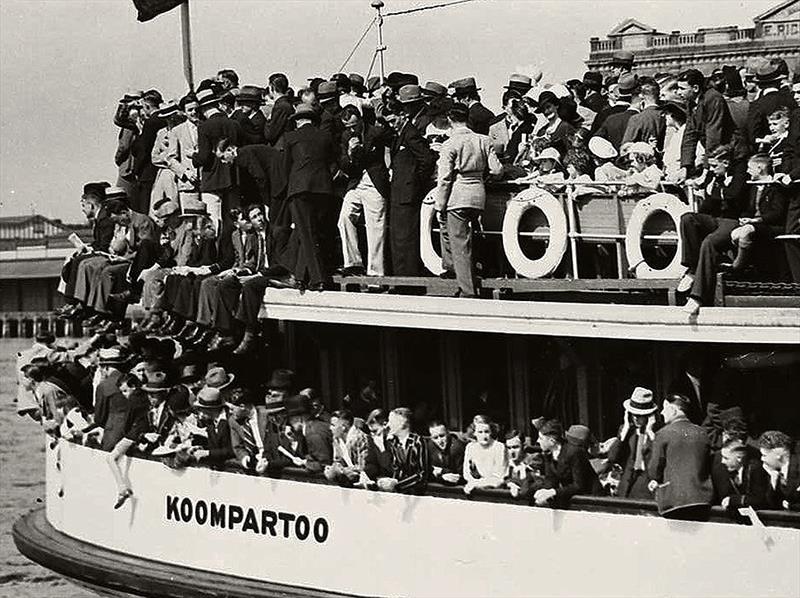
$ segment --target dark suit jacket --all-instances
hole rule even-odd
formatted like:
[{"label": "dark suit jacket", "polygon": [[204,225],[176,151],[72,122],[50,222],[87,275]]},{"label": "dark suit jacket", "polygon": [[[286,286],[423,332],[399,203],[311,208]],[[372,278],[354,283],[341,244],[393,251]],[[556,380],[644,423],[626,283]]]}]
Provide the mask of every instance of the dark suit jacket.
[{"label": "dark suit jacket", "polygon": [[330,136],[313,125],[307,124],[295,130],[285,133],[285,165],[284,170],[287,174],[288,181],[287,198],[302,193],[309,193],[331,195],[333,192],[332,167],[337,161],[336,152]]},{"label": "dark suit jacket", "polygon": [[466,446],[463,442],[454,435],[450,434],[445,449],[439,448],[431,439],[427,439],[428,447],[429,464],[431,469],[438,467],[442,468],[442,473],[456,473],[462,475],[464,455]]},{"label": "dark suit jacket", "polygon": [[[270,418],[263,406],[255,406],[257,427],[264,449],[265,456],[268,460],[276,455],[270,455],[270,447],[277,444],[277,434],[279,434],[279,427],[275,421]],[[229,417],[228,422],[230,430],[231,442],[232,450],[237,461],[241,463],[246,456],[255,457],[245,440],[247,433],[242,431],[244,426],[249,426],[249,422],[239,423],[234,417]],[[273,443],[271,436],[276,436]]]},{"label": "dark suit jacket", "polygon": [[663,514],[678,508],[708,504],[712,501],[713,491],[710,475],[710,442],[704,429],[694,424],[684,417],[673,421],[657,432],[648,466],[648,475],[662,486],[655,491],[655,497],[659,508],[659,512]]},{"label": "dark suit jacket", "polygon": [[238,110],[232,114],[232,119],[239,124],[241,131],[240,143],[244,146],[248,145],[265,143],[264,133],[266,124],[266,118],[261,110],[257,109],[248,116]]},{"label": "dark suit jacket", "polygon": [[210,192],[221,191],[234,187],[236,183],[234,170],[231,165],[222,163],[216,156],[215,151],[217,143],[222,139],[226,138],[236,145],[241,145],[241,130],[237,122],[221,113],[216,113],[206,120],[202,121],[198,127],[198,150],[193,160],[194,165],[201,169],[201,190]]},{"label": "dark suit jacket", "polygon": [[134,159],[133,166],[133,173],[139,182],[154,182],[157,170],[153,165],[151,159],[152,150],[159,130],[165,127],[166,123],[164,119],[151,117],[144,121],[142,131],[134,140],[131,149],[131,153]]},{"label": "dark suit jacket", "polygon": [[784,226],[786,221],[787,203],[787,194],[781,189],[771,186],[762,187],[755,185],[751,185],[749,191],[749,203],[746,211],[749,216],[754,216],[756,212],[756,200],[759,189],[763,190],[759,202],[761,211],[760,216],[762,220],[761,224],[771,227],[777,227],[776,232],[782,232]]},{"label": "dark suit jacket", "polygon": [[736,126],[730,113],[727,103],[722,95],[714,89],[707,89],[697,100],[696,104],[689,110],[681,148],[681,163],[689,172],[693,170],[698,142],[702,144],[708,154],[721,145],[729,144],[733,141],[736,130]]},{"label": "dark suit jacket", "polygon": [[596,113],[598,115],[609,107],[607,99],[598,92],[594,91],[589,91],[583,99],[582,105]]},{"label": "dark suit jacket", "polygon": [[761,138],[769,134],[769,126],[767,121],[769,114],[779,107],[786,107],[792,110],[797,109],[797,104],[791,92],[788,89],[782,88],[780,90],[763,95],[757,99],[750,103],[747,116],[746,137],[751,150],[755,150],[756,146],[756,139]]},{"label": "dark suit jacket", "polygon": [[115,225],[109,216],[105,208],[101,206],[92,222],[92,231],[93,239],[90,247],[97,251],[109,251],[109,247],[114,234]]},{"label": "dark suit jacket", "polygon": [[[624,441],[615,443],[614,447],[609,451],[608,462],[622,465],[623,471],[618,488],[618,496],[625,498],[629,497],[633,485],[636,454],[637,439],[638,437],[635,429],[632,429]],[[643,452],[644,466],[646,470],[652,447],[652,442],[645,436]]]},{"label": "dark suit jacket", "polygon": [[369,444],[370,448],[365,469],[365,473],[372,479],[376,479],[380,477],[391,477],[393,470],[392,454],[387,441],[387,433],[385,430],[383,434],[384,448],[382,452],[375,443],[371,435],[369,437]]},{"label": "dark suit jacket", "polygon": [[279,149],[264,144],[243,146],[238,149],[235,163],[239,167],[243,180],[246,176],[254,183],[253,191],[257,192],[258,196],[244,196],[245,200],[244,205],[259,203],[270,206],[274,198],[284,196],[287,185],[284,157]]},{"label": "dark suit jacket", "polygon": [[639,114],[637,110],[627,109],[624,111],[615,113],[608,116],[595,134],[606,139],[619,151],[621,148],[629,122],[633,117]]},{"label": "dark suit jacket", "polygon": [[711,474],[714,491],[714,504],[720,504],[723,498],[730,497],[729,510],[734,511],[741,507],[750,506],[756,509],[763,509],[768,507],[767,496],[770,485],[770,479],[762,465],[758,450],[744,462],[741,484],[737,484],[721,461],[719,453],[715,455],[712,463]]},{"label": "dark suit jacket", "polygon": [[294,108],[290,100],[287,96],[282,96],[275,101],[272,110],[271,115],[269,120],[265,122],[264,131],[264,136],[266,143],[279,148],[283,146],[283,135],[293,128],[290,118],[294,113]]},{"label": "dark suit jacket", "polygon": [[[575,133],[576,129],[574,126],[562,120],[553,132],[549,137],[548,144],[558,150],[563,158],[566,154],[570,145],[570,137]],[[535,133],[536,137],[542,137],[546,135],[547,124],[538,129]]]},{"label": "dark suit jacket", "polygon": [[220,465],[228,459],[233,458],[234,454],[231,443],[231,437],[230,428],[227,419],[222,419],[216,426],[213,422],[206,427],[208,438],[207,449],[210,455],[203,460],[204,463],[210,463],[216,465]]},{"label": "dark suit jacket", "polygon": [[490,127],[495,117],[494,114],[479,102],[469,107],[467,126],[475,132],[484,135],[488,135]]},{"label": "dark suit jacket", "polygon": [[579,494],[588,495],[601,495],[601,486],[597,475],[592,467],[586,450],[566,442],[562,447],[557,462],[549,454],[545,461],[545,476],[550,487],[556,489],[556,494],[553,500],[553,506],[566,506],[572,497]]},{"label": "dark suit jacket", "polygon": [[353,135],[350,131],[345,131],[342,137],[340,166],[342,170],[349,178],[347,190],[354,188],[358,185],[366,169],[372,183],[383,197],[387,199],[390,197],[390,181],[389,172],[385,162],[385,151],[391,142],[391,130],[378,123],[377,125],[365,125],[361,147],[357,147],[352,153],[348,151],[349,142]]},{"label": "dark suit jacket", "polygon": [[723,180],[709,181],[709,185],[713,182],[713,186],[706,185],[706,192],[697,212],[717,217],[737,219],[747,210],[749,200],[746,189],[746,169],[737,168],[730,172],[731,180],[727,186]]},{"label": "dark suit jacket", "polygon": [[622,144],[629,142],[636,142],[638,141],[649,142],[651,138],[656,140],[656,147],[659,151],[663,151],[664,142],[666,127],[666,122],[660,110],[657,107],[651,106],[632,116],[628,122],[623,138]]},{"label": "dark suit jacket", "polygon": [[320,116],[320,122],[319,126],[320,130],[329,135],[333,142],[335,148],[339,148],[341,143],[342,136],[345,129],[340,117],[342,108],[339,104],[331,104],[325,106],[322,110]]},{"label": "dark suit jacket", "polygon": [[305,445],[307,450],[306,459],[307,461],[306,468],[312,471],[321,471],[325,465],[331,465],[333,458],[332,433],[330,429],[330,425],[320,420],[310,420],[305,423],[304,433]]},{"label": "dark suit jacket", "polygon": [[421,204],[426,194],[433,186],[432,176],[435,166],[436,158],[420,131],[411,123],[407,121],[402,124],[392,144],[392,161],[391,200],[393,204],[408,205]]},{"label": "dark suit jacket", "polygon": [[625,112],[629,107],[627,104],[617,105],[607,107],[597,114],[592,124],[590,131],[590,136],[594,136],[610,115]]}]

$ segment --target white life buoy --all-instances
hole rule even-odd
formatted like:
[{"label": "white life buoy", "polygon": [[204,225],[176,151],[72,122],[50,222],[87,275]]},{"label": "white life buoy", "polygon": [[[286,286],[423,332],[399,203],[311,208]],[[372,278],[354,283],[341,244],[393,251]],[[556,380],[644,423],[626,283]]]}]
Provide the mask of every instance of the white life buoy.
[{"label": "white life buoy", "polygon": [[[552,273],[560,264],[566,250],[568,237],[568,226],[566,214],[561,202],[549,192],[536,186],[521,192],[508,202],[503,220],[502,237],[505,254],[510,264],[519,275],[533,279],[542,277]],[[526,212],[533,207],[541,210],[547,220],[549,228],[548,247],[539,259],[531,259],[523,253],[519,240],[519,227],[521,219]]]},{"label": "white life buoy", "polygon": [[436,213],[434,204],[435,192],[434,188],[425,198],[421,207],[420,218],[420,252],[422,261],[425,267],[433,274],[437,276],[444,272],[441,255],[437,253],[433,245],[432,238],[432,231],[433,225],[436,221]]},{"label": "white life buoy", "polygon": [[[662,278],[679,278],[685,271],[685,267],[681,265],[682,240],[680,236],[680,222],[682,215],[689,212],[690,208],[674,195],[663,193],[657,193],[637,202],[630,216],[625,235],[625,241],[626,255],[630,268],[634,271],[637,278],[647,279]],[[664,269],[655,269],[646,263],[642,250],[642,235],[645,223],[652,214],[659,211],[664,212],[670,216],[674,222],[678,237],[676,253],[671,262]]]}]

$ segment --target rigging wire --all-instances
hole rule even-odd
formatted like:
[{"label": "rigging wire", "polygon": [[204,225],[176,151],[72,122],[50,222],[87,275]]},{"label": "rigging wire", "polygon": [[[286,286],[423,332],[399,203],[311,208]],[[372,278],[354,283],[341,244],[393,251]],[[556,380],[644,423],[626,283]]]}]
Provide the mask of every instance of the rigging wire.
[{"label": "rigging wire", "polygon": [[372,59],[365,79],[369,79],[375,65],[376,60],[378,56],[378,50],[373,53]]},{"label": "rigging wire", "polygon": [[386,13],[382,16],[388,17],[408,14],[441,8],[472,2],[476,0],[455,0],[453,1],[434,5],[424,6],[406,10]]},{"label": "rigging wire", "polygon": [[367,27],[357,42],[348,56],[337,71],[338,72],[342,72],[362,43],[366,37],[368,33],[377,20],[377,17],[373,17],[369,23]]}]

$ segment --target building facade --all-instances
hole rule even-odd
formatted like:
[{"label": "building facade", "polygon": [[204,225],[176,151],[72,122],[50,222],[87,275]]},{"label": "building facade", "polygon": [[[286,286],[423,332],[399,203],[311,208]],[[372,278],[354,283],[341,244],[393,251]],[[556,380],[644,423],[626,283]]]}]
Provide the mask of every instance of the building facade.
[{"label": "building facade", "polygon": [[793,72],[800,72],[800,0],[786,0],[766,12],[755,17],[751,28],[741,28],[733,26],[702,28],[695,32],[674,31],[669,33],[661,32],[632,18],[627,19],[615,27],[604,40],[597,38],[590,38],[590,53],[586,64],[589,69],[605,71],[614,51],[626,50],[634,53],[635,59],[634,67],[637,73],[651,75],[660,72],[676,72],[689,68],[697,68],[707,75],[724,65],[731,65],[753,69],[760,61],[776,58],[784,58]]}]

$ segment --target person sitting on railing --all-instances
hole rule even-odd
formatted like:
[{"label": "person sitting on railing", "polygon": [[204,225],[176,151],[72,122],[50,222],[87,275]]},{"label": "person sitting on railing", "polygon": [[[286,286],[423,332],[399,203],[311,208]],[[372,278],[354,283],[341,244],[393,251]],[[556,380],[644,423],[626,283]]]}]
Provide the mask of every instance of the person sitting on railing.
[{"label": "person sitting on railing", "polygon": [[548,506],[563,507],[568,505],[570,499],[577,494],[595,495],[600,493],[600,483],[597,475],[591,465],[586,449],[567,441],[562,424],[556,420],[546,420],[538,428],[538,444],[546,454],[545,459],[545,473],[548,487],[537,490],[533,495],[533,503],[537,506]]},{"label": "person sitting on railing", "polygon": [[653,391],[637,386],[633,391],[630,398],[624,401],[623,406],[625,410],[624,422],[618,436],[608,452],[608,463],[621,465],[623,469],[617,490],[617,495],[623,498],[652,499],[652,494],[648,488],[649,478],[647,474],[647,467],[654,439],[657,407],[653,399]]},{"label": "person sitting on railing", "polygon": [[[518,498],[527,502],[536,491],[546,486],[543,469],[541,450],[530,453],[526,452],[524,435],[519,430],[513,429],[505,434],[505,447],[508,458],[508,463],[504,483],[513,498]],[[540,468],[532,465],[536,459]]]},{"label": "person sitting on railing", "polygon": [[326,466],[323,471],[325,478],[330,482],[346,487],[357,485],[365,487],[372,484],[366,472],[370,447],[368,436],[355,425],[352,413],[347,410],[340,410],[332,412],[330,426],[333,444],[333,460],[331,464]]},{"label": "person sitting on railing", "polygon": [[716,279],[717,266],[722,252],[731,247],[730,232],[738,226],[738,219],[744,215],[747,196],[744,192],[746,173],[735,160],[732,146],[719,146],[708,155],[709,170],[706,178],[705,197],[697,213],[689,213],[682,215],[680,223],[680,234],[682,241],[682,255],[681,264],[686,267],[687,271],[677,285],[678,292],[689,292],[689,299],[684,309],[691,315],[697,314],[701,305],[708,305],[712,302]]},{"label": "person sitting on railing", "polygon": [[464,492],[469,495],[476,488],[497,488],[502,486],[508,465],[508,460],[504,444],[495,439],[498,429],[488,416],[482,415],[476,415],[473,420],[473,432],[475,439],[467,445],[464,455],[463,471],[462,475],[465,481]]},{"label": "person sitting on railing", "polygon": [[111,451],[124,436],[130,406],[128,400],[120,391],[119,385],[126,369],[129,354],[121,347],[114,347],[107,349],[100,349],[98,363],[101,380],[95,391],[94,400],[95,409],[93,424],[82,432],[87,434],[99,427],[102,431],[101,450]]},{"label": "person sitting on railing", "polygon": [[377,479],[377,486],[379,490],[390,492],[397,492],[409,494],[424,494],[430,475],[430,469],[427,446],[422,437],[411,431],[412,412],[408,408],[400,407],[392,410],[388,418],[389,436],[386,443],[392,456],[391,477],[381,477]]},{"label": "person sitting on railing", "polygon": [[749,506],[758,509],[766,508],[765,498],[770,479],[758,456],[753,456],[745,442],[739,438],[731,438],[724,442],[718,456],[712,465],[711,473],[714,490],[714,504],[719,504],[730,512],[734,519],[740,519],[738,509]]},{"label": "person sitting on railing", "polygon": [[750,264],[754,244],[766,244],[783,232],[787,211],[786,195],[774,186],[765,183],[772,181],[772,163],[769,155],[757,153],[748,160],[748,173],[753,184],[749,190],[749,206],[745,213],[753,215],[739,217],[739,226],[731,231],[731,241],[738,250],[732,265],[733,271],[741,271]]},{"label": "person sitting on railing", "polygon": [[625,179],[626,187],[620,190],[620,195],[626,196],[655,192],[660,186],[663,176],[663,172],[656,164],[656,158],[653,146],[648,143],[640,141],[623,147],[623,154],[627,155],[630,161],[630,167]]},{"label": "person sitting on railing", "polygon": [[788,435],[779,431],[766,431],[759,437],[759,448],[764,469],[770,477],[765,496],[765,507],[770,509],[800,511],[800,454],[793,450],[793,441]]},{"label": "person sitting on railing", "polygon": [[656,433],[647,468],[649,479],[648,489],[654,493],[660,515],[669,518],[699,520],[707,518],[713,495],[713,489],[710,477],[710,444],[705,429],[689,421],[686,414],[691,407],[689,399],[681,395],[668,395],[663,402],[661,413],[666,425]]},{"label": "person sitting on railing", "polygon": [[450,432],[442,421],[434,420],[429,423],[428,451],[431,469],[432,480],[448,484],[456,484],[461,483],[464,458],[465,444],[454,434]]}]

